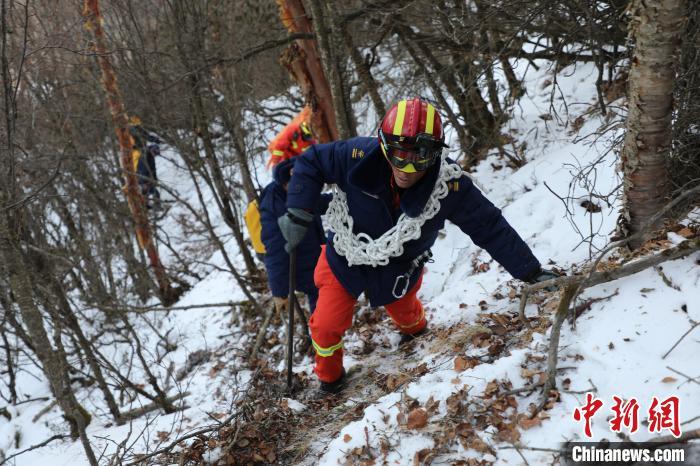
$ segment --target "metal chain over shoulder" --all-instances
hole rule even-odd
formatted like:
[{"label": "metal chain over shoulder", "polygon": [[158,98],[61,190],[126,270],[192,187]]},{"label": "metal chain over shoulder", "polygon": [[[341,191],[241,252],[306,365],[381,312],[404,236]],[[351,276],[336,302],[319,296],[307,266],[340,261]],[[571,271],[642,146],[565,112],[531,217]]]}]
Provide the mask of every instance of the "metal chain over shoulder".
[{"label": "metal chain over shoulder", "polygon": [[421,229],[425,222],[433,218],[440,211],[440,200],[446,197],[449,191],[447,182],[462,176],[463,172],[459,164],[449,163],[443,159],[441,164],[438,178],[427,202],[420,215],[414,218],[401,214],[396,225],[391,228],[378,238],[374,239],[365,233],[353,234],[354,219],[349,213],[346,195],[337,185],[333,185],[333,198],[324,217],[324,224],[331,231],[335,233],[333,245],[336,252],[347,259],[349,265],[369,265],[374,267],[387,264],[392,257],[399,257],[404,253],[404,243],[420,238]]}]

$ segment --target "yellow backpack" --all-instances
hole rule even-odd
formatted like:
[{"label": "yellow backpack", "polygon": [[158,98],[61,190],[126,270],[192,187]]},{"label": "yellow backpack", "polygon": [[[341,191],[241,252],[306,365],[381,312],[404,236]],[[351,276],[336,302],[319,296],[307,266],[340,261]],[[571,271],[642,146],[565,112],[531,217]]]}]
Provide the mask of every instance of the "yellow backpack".
[{"label": "yellow backpack", "polygon": [[244,217],[254,250],[259,254],[265,254],[266,250],[261,238],[261,232],[262,228],[260,215],[257,200],[252,200],[248,205],[244,215]]}]

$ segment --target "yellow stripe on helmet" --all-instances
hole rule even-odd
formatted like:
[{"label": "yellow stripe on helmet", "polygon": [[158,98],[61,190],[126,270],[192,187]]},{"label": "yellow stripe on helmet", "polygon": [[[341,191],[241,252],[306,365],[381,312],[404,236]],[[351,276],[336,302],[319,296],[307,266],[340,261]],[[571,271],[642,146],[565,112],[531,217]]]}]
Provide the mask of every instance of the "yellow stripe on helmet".
[{"label": "yellow stripe on helmet", "polygon": [[392,134],[398,136],[402,135],[402,130],[405,116],[406,112],[407,100],[401,100],[397,106],[397,112]]},{"label": "yellow stripe on helmet", "polygon": [[433,133],[435,114],[435,109],[432,105],[428,103],[427,106],[426,127],[425,130],[426,133],[432,135]]}]

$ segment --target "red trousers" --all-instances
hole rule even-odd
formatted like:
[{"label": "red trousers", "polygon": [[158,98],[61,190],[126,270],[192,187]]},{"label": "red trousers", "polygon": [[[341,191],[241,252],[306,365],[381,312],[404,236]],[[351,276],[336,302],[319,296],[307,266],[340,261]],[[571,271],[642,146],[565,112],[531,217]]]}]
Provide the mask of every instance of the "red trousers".
[{"label": "red trousers", "polygon": [[[355,297],[348,293],[332,272],[327,262],[325,246],[323,246],[314,274],[314,281],[319,290],[319,295],[316,308],[309,321],[309,326],[314,347],[316,351],[316,365],[314,370],[321,381],[332,382],[340,378],[343,366],[342,361],[343,352],[342,345],[342,338],[346,330],[351,327],[354,308],[357,301]],[[427,323],[422,305],[416,296],[422,282],[422,276],[410,291],[402,298],[385,306],[389,315],[402,333],[414,334],[424,329]]]}]

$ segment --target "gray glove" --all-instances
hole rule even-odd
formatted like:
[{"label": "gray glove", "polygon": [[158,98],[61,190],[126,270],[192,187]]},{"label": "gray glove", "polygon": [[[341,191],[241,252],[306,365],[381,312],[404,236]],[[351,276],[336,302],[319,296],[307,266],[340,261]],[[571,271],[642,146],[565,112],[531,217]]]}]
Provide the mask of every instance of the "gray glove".
[{"label": "gray glove", "polygon": [[313,220],[313,214],[302,209],[296,208],[289,208],[286,214],[278,218],[278,225],[284,238],[286,241],[285,250],[289,253],[299,245],[304,237],[308,228]]},{"label": "gray glove", "polygon": [[[538,272],[528,279],[526,281],[531,284],[539,283],[562,276],[562,274],[557,272],[553,270],[544,269],[540,269]],[[555,285],[550,285],[552,286],[545,287],[544,290],[551,292],[556,291],[559,287]]]}]

